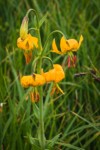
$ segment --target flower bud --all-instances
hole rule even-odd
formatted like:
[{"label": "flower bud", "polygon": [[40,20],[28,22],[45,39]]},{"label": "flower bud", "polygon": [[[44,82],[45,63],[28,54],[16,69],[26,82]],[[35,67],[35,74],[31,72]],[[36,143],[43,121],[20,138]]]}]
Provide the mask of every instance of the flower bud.
[{"label": "flower bud", "polygon": [[28,32],[28,19],[29,21],[28,16],[25,16],[22,21],[22,23],[20,29],[20,36],[23,41],[27,36]]}]

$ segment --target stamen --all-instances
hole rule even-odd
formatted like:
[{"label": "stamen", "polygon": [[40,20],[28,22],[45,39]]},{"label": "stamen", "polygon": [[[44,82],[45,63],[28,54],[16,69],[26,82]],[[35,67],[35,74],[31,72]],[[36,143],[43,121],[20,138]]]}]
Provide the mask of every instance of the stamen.
[{"label": "stamen", "polygon": [[72,59],[72,66],[75,67],[76,65],[77,60],[77,56],[75,54]]},{"label": "stamen", "polygon": [[67,65],[69,69],[71,66],[71,58],[72,57],[68,56],[67,63],[69,65]]}]

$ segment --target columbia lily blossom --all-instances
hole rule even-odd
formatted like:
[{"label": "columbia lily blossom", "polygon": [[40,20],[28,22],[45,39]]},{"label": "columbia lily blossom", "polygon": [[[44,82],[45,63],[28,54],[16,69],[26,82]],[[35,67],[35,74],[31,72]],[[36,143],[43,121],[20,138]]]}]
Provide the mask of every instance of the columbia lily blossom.
[{"label": "columbia lily blossom", "polygon": [[23,40],[23,38],[22,40],[20,36],[17,40],[17,44],[18,48],[22,49],[23,51],[24,49],[24,54],[26,62],[27,65],[31,60],[32,56],[32,51],[34,48],[38,48],[38,38],[34,37],[30,34],[27,34],[26,38]]},{"label": "columbia lily blossom", "polygon": [[42,74],[44,77],[46,81],[46,83],[50,82],[54,81],[53,82],[57,83],[61,81],[61,80],[65,78],[65,76],[62,66],[58,64],[54,64],[53,66],[54,68],[49,70],[49,71],[44,73],[43,71]]},{"label": "columbia lily blossom", "polygon": [[34,47],[38,48],[38,39],[37,38],[32,36],[31,34],[27,34],[26,38],[24,40],[20,38],[22,37],[20,37],[18,38],[17,43],[18,48],[19,48],[25,51],[34,49]]},{"label": "columbia lily blossom", "polygon": [[61,38],[60,43],[60,47],[61,51],[59,50],[58,50],[55,40],[55,38],[52,43],[52,48],[51,52],[57,53],[58,54],[62,54],[60,55],[68,53],[68,67],[73,66],[75,65],[77,58],[76,60],[76,56],[74,56],[73,52],[75,52],[79,49],[81,44],[83,40],[83,36],[81,34],[79,41],[79,43],[77,40],[73,39],[68,39],[68,40],[64,38],[64,36]]},{"label": "columbia lily blossom", "polygon": [[28,51],[26,50],[31,50],[35,47],[38,48],[38,40],[35,36],[34,38],[31,34],[28,34],[28,20],[29,20],[27,15],[23,18],[22,23],[20,29],[20,36],[17,40],[17,45],[20,49],[24,50]]},{"label": "columbia lily blossom", "polygon": [[30,86],[34,86],[32,87],[43,85],[45,84],[45,79],[42,75],[38,74],[32,74],[34,75],[30,75],[21,77],[20,81],[22,86],[22,87],[27,88]]},{"label": "columbia lily blossom", "polygon": [[24,54],[26,61],[27,65],[31,60],[32,56],[32,51],[34,48],[38,48],[38,38],[34,37],[30,34],[28,34],[28,16],[26,15],[23,20],[20,28],[20,36],[17,40],[17,44],[18,48],[22,49],[23,51],[24,49]]},{"label": "columbia lily blossom", "polygon": [[57,91],[58,94],[59,92],[63,94],[64,94],[63,90],[59,87],[58,82],[59,82],[63,79],[65,78],[65,74],[63,69],[61,65],[57,64],[54,64],[53,67],[53,69],[51,69],[47,72],[44,73],[43,70],[41,74],[43,75],[46,81],[46,83],[53,82],[54,82],[54,86],[51,92],[51,96],[52,95]]}]

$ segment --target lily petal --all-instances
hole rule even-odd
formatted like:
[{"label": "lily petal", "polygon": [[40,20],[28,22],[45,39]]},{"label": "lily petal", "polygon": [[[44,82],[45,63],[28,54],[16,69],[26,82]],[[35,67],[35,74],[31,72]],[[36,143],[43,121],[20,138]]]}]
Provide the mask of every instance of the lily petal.
[{"label": "lily petal", "polygon": [[65,38],[63,37],[65,36],[63,36],[60,41],[60,45],[61,51],[64,55],[69,49],[70,51],[70,46],[69,42],[67,42]]},{"label": "lily petal", "polygon": [[52,46],[52,50],[50,51],[58,54],[62,54],[63,53],[59,51],[56,44],[55,39],[53,39]]},{"label": "lily petal", "polygon": [[43,71],[42,73],[42,77],[43,75],[46,81],[46,83],[50,82],[54,82],[57,83],[61,81],[61,80],[65,78],[65,76],[62,66],[58,64],[54,64],[53,66],[54,68],[49,70],[49,71],[44,73]]},{"label": "lily petal", "polygon": [[83,40],[84,39],[82,35],[81,34],[79,41],[79,43],[78,50]]},{"label": "lily petal", "polygon": [[32,55],[32,51],[28,51],[30,52],[24,52],[25,60],[26,60],[26,64],[27,64],[31,61]]},{"label": "lily petal", "polygon": [[57,83],[61,81],[61,80],[65,78],[65,74],[61,65],[57,64],[52,65],[54,66],[55,72],[55,78],[56,76],[55,81]]},{"label": "lily petal", "polygon": [[29,34],[29,39],[31,44],[32,43],[37,49],[38,47],[38,38],[34,37]]},{"label": "lily petal", "polygon": [[77,40],[73,39],[70,39],[66,41],[69,43],[70,47],[70,49],[68,50],[73,51],[77,51],[78,49],[79,44],[78,44]]}]

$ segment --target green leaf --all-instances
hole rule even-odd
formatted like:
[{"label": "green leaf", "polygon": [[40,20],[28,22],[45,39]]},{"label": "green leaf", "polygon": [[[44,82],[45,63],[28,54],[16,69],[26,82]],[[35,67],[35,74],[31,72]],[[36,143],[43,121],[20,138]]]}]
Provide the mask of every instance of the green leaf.
[{"label": "green leaf", "polygon": [[52,137],[52,139],[47,141],[47,148],[53,148],[53,147],[58,140],[61,134],[56,135],[53,139]]},{"label": "green leaf", "polygon": [[71,149],[72,150],[85,150],[85,149],[78,147],[68,143],[67,145],[67,143],[57,142],[56,143],[56,144],[64,146]]},{"label": "green leaf", "polygon": [[33,106],[33,111],[35,116],[39,121],[39,117],[40,111],[37,105],[34,103]]},{"label": "green leaf", "polygon": [[90,127],[93,127],[96,131],[100,131],[95,125],[95,124],[92,123],[83,117],[72,111],[71,110],[72,114],[73,114],[81,119],[86,122],[90,125],[92,126]]},{"label": "green leaf", "polygon": [[3,131],[2,140],[2,142],[4,138],[8,129],[13,118],[14,117],[10,116],[6,123]]},{"label": "green leaf", "polygon": [[37,138],[33,138],[32,136],[28,134],[26,138],[28,138],[29,142],[32,144],[33,150],[41,150],[38,139]]},{"label": "green leaf", "polygon": [[91,137],[85,144],[84,147],[85,149],[89,144],[90,146],[90,142],[91,143],[99,136],[100,138],[100,132],[98,132],[92,136]]},{"label": "green leaf", "polygon": [[48,15],[48,11],[44,16],[39,22],[39,26],[40,28],[45,21]]}]

